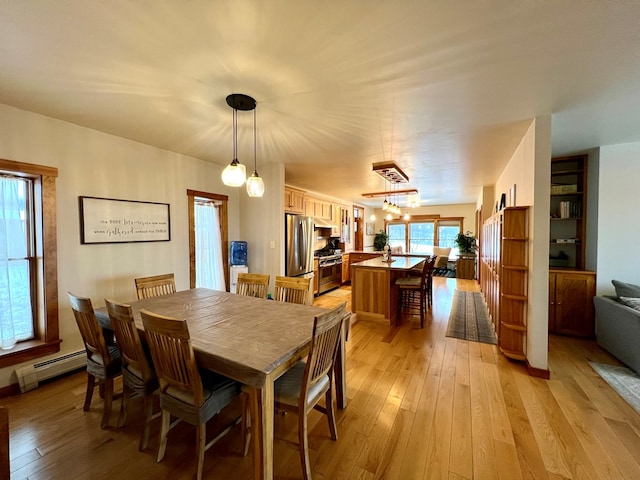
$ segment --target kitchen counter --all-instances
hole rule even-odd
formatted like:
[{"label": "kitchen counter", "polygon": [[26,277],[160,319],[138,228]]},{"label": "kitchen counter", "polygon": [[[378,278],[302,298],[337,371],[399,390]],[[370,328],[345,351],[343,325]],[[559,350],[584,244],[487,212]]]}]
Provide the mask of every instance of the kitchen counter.
[{"label": "kitchen counter", "polygon": [[413,256],[392,256],[393,262],[389,263],[382,261],[382,256],[357,262],[350,265],[352,290],[352,312],[356,314],[358,319],[387,320],[392,326],[400,321],[397,314],[398,300],[398,289],[394,286],[397,279],[405,276],[407,271],[421,264],[425,258]]}]

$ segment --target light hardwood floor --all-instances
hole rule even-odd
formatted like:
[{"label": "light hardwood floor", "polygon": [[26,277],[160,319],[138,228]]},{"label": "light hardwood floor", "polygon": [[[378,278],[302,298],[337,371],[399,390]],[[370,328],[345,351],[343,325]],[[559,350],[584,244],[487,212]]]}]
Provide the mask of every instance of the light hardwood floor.
[{"label": "light hardwood floor", "polygon": [[[563,479],[640,479],[640,415],[627,405],[588,365],[587,360],[617,363],[592,341],[557,337],[550,338],[550,381],[529,377],[521,363],[507,361],[494,346],[448,338],[445,332],[454,289],[477,290],[477,283],[467,280],[436,278],[433,311],[428,315],[426,329],[418,329],[418,318],[407,318],[400,327],[391,328],[385,323],[358,321],[351,329],[347,356],[348,408],[338,412],[338,442],[330,441],[326,420],[314,411],[310,420],[310,455],[315,479]],[[128,426],[100,430],[101,402],[96,397],[89,413],[82,412],[86,375],[79,372],[42,386],[32,392],[0,400],[10,411],[12,479],[190,479],[194,469],[192,426],[180,425],[171,433],[164,462],[155,462],[159,424],[153,424],[149,449],[137,452],[141,424],[141,402],[133,401]],[[205,479],[250,479],[252,470],[251,456],[240,457],[240,433],[238,428],[205,455]],[[275,442],[275,472],[278,479],[301,479],[298,453],[285,442]],[[295,439],[296,415],[276,415],[276,436]],[[316,305],[329,307],[349,299],[349,288],[328,293],[316,299]],[[116,423],[119,402],[115,402],[111,423]]]}]

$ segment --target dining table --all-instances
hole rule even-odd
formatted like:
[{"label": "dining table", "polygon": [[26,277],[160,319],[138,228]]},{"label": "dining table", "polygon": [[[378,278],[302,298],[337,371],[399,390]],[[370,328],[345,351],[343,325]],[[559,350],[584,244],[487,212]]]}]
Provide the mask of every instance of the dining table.
[{"label": "dining table", "polygon": [[[143,309],[159,314],[186,320],[198,365],[229,377],[245,385],[250,397],[251,406],[254,468],[254,479],[273,479],[274,401],[274,383],[276,379],[308,354],[312,337],[313,322],[316,316],[326,312],[325,308],[262,299],[204,288],[195,288],[156,297],[125,302],[131,305],[136,326],[144,339],[144,329],[139,312]],[[346,311],[340,343],[334,367],[337,408],[346,409],[345,344],[350,314]],[[98,323],[105,329],[111,329],[108,313],[105,307],[95,308]]]}]

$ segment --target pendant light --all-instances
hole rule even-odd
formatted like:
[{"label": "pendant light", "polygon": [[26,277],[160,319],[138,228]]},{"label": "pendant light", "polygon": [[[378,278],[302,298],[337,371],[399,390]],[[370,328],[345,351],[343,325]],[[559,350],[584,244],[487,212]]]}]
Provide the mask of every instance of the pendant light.
[{"label": "pendant light", "polygon": [[[233,115],[232,119],[233,125],[233,160],[223,171],[221,177],[224,184],[228,186],[239,187],[245,183],[246,177],[246,168],[238,161],[237,154],[237,114],[238,110],[248,111],[256,108],[256,102],[252,97],[242,94],[231,94],[226,97],[226,102],[233,110]],[[254,129],[255,131],[255,122]]]},{"label": "pendant light", "polygon": [[264,183],[262,179],[258,174],[257,169],[257,156],[256,115],[256,111],[254,108],[254,170],[251,176],[247,179],[246,184],[247,192],[250,197],[262,197],[264,193],[265,188]]}]

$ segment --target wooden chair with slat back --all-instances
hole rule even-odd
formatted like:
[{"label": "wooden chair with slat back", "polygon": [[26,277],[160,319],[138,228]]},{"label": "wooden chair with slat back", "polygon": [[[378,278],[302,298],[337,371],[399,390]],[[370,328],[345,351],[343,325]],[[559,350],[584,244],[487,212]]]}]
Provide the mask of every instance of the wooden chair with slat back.
[{"label": "wooden chair with slat back", "polygon": [[130,398],[143,397],[144,425],[139,444],[140,451],[147,448],[151,421],[160,414],[153,415],[153,394],[158,391],[159,384],[156,374],[141,342],[139,334],[134,321],[131,306],[104,299],[116,340],[121,355],[123,379],[123,397],[118,425],[123,426],[126,422]]},{"label": "wooden chair with slat back", "polygon": [[397,279],[395,284],[398,289],[398,303],[397,312],[398,324],[400,320],[402,309],[405,306],[419,313],[420,317],[420,328],[424,328],[424,321],[426,310],[432,306],[432,280],[434,267],[438,258],[434,255],[426,259],[422,265],[422,273],[420,277],[412,276],[408,276]]},{"label": "wooden chair with slat back", "polygon": [[[333,378],[332,371],[341,336],[341,329],[344,323],[349,321],[350,314],[346,309],[346,302],[333,309],[315,317],[313,327],[313,335],[309,353],[306,361],[300,361],[276,380],[274,387],[275,405],[277,409],[296,412],[298,416],[298,447],[302,466],[303,478],[307,480],[311,479],[311,468],[309,460],[308,429],[308,415],[311,410],[315,409],[326,415],[332,440],[337,440],[337,431],[334,413],[333,398]],[[325,407],[318,405],[319,400],[324,396],[325,400]]]},{"label": "wooden chair with slat back", "polygon": [[135,281],[138,299],[142,299],[164,295],[176,292],[175,280],[173,272],[169,274],[165,274],[138,278],[135,279]]},{"label": "wooden chair with slat back", "polygon": [[266,299],[270,278],[269,274],[238,273],[236,294],[240,295],[249,296]]},{"label": "wooden chair with slat back", "polygon": [[[164,458],[167,442],[167,434],[174,425],[169,423],[172,415],[196,427],[196,456],[197,460],[196,479],[201,480],[204,462],[204,453],[242,420],[242,428],[244,441],[243,454],[247,453],[249,444],[247,412],[248,408],[247,395],[241,392],[241,385],[236,381],[208,370],[198,369],[186,321],[153,313],[143,309],[140,313],[145,329],[145,334],[152,356],[160,384],[160,402],[162,413],[162,422],[157,462]],[[242,415],[236,419],[214,438],[207,443],[206,438],[206,423],[239,396],[242,396]]]},{"label": "wooden chair with slat back", "polygon": [[87,366],[88,380],[83,411],[89,410],[97,379],[104,398],[104,406],[101,427],[104,428],[108,427],[114,393],[114,378],[121,374],[121,360],[118,348],[114,345],[107,345],[102,330],[99,325],[90,299],[68,293],[69,300],[79,329],[84,342],[87,358]]},{"label": "wooden chair with slat back", "polygon": [[312,305],[312,298],[309,290],[310,286],[311,278],[276,276],[275,285],[274,300],[307,305]]}]

